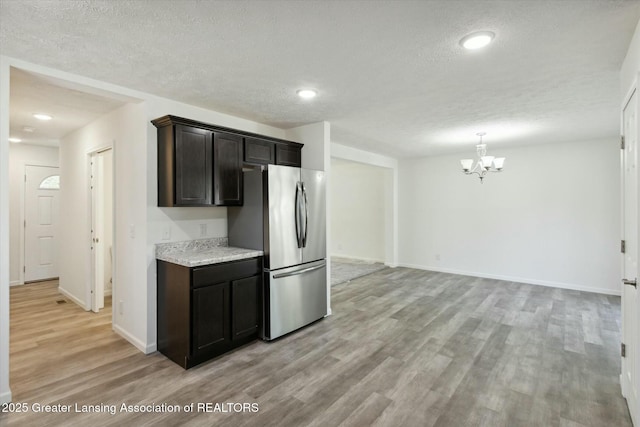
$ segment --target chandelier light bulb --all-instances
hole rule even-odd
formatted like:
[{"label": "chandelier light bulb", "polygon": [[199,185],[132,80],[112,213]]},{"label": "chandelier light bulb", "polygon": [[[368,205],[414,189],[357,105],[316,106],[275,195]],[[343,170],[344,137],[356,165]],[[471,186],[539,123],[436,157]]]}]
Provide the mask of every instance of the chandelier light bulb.
[{"label": "chandelier light bulb", "polygon": [[494,156],[484,156],[482,157],[481,158],[482,164],[485,169],[490,169],[494,159]]},{"label": "chandelier light bulb", "polygon": [[473,159],[462,159],[461,162],[461,166],[462,164],[463,171],[468,171],[472,168],[473,164]]},{"label": "chandelier light bulb", "polygon": [[482,184],[488,172],[501,172],[503,168],[505,160],[505,157],[496,157],[486,154],[487,150],[487,144],[483,143],[482,138],[487,134],[483,132],[480,132],[476,134],[480,139],[479,143],[476,146],[477,159],[474,166],[474,159],[464,159],[460,160],[463,172],[468,175],[473,174],[477,174]]}]

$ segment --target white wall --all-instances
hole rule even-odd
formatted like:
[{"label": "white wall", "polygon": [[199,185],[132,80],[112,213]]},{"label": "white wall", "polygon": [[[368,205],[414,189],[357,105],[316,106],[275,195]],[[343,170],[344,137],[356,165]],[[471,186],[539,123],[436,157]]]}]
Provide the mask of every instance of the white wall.
[{"label": "white wall", "polygon": [[[119,297],[124,299],[136,285],[136,255],[141,263],[144,259],[135,251],[144,241],[144,210],[138,211],[145,206],[136,200],[136,196],[144,187],[144,141],[145,137],[144,108],[138,104],[128,104],[101,117],[88,125],[69,134],[62,139],[60,145],[61,186],[60,195],[65,214],[61,216],[61,235],[65,236],[64,253],[60,260],[60,291],[88,310],[90,309],[91,254],[89,248],[91,224],[90,208],[91,200],[89,181],[91,153],[111,147],[115,158],[115,186],[114,203],[116,211],[115,224],[116,234],[114,248],[116,270],[113,281],[121,284],[122,291]],[[143,301],[130,300],[122,314],[116,311],[113,318],[114,328],[118,328],[130,318]],[[130,224],[134,227],[134,232],[142,232],[142,237],[128,234]]]},{"label": "white wall", "polygon": [[384,191],[386,195],[385,212],[385,264],[395,268],[398,264],[398,160],[390,157],[342,145],[333,141],[330,145],[330,154],[332,158],[342,159],[383,168],[388,171]]},{"label": "white wall", "polygon": [[505,172],[488,176],[482,185],[476,176],[463,175],[458,160],[467,154],[405,160],[400,161],[400,263],[404,266],[619,295],[620,210],[619,169],[619,140],[608,140],[555,144],[501,150],[490,154],[506,156]]},{"label": "white wall", "polygon": [[328,195],[331,201],[331,255],[370,261],[385,262],[386,215],[387,211],[386,207],[389,203],[390,195],[386,193],[387,187],[386,181],[390,178],[390,171],[379,167],[337,159],[331,159],[332,180]]},{"label": "white wall", "polygon": [[330,124],[327,122],[320,122],[311,124],[285,130],[285,139],[305,144],[302,151],[302,167],[309,169],[321,170],[326,172],[330,171]]},{"label": "white wall", "polygon": [[621,92],[622,102],[625,103],[630,95],[629,91],[635,86],[640,72],[640,20],[636,27],[636,29],[621,68],[620,76],[621,80]]},{"label": "white wall", "polygon": [[59,163],[59,152],[57,147],[51,147],[14,143],[9,146],[9,180],[10,236],[10,285],[24,284],[24,276],[22,268],[24,264],[24,238],[22,222],[24,215],[24,178],[26,165],[49,166],[57,167]]}]

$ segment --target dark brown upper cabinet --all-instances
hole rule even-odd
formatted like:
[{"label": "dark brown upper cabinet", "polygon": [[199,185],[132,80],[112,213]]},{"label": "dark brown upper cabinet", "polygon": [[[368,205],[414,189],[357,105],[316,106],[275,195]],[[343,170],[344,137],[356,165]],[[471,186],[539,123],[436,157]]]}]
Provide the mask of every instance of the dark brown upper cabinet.
[{"label": "dark brown upper cabinet", "polygon": [[260,139],[246,137],[244,144],[244,162],[252,164],[275,164],[275,144],[271,141]]},{"label": "dark brown upper cabinet", "polygon": [[151,121],[158,130],[158,206],[164,207],[181,206],[225,206],[242,205],[243,183],[242,164],[253,165],[275,164],[301,167],[302,144],[168,115]]},{"label": "dark brown upper cabinet", "polygon": [[287,144],[276,144],[276,164],[288,166],[301,167],[301,147],[291,145]]},{"label": "dark brown upper cabinet", "polygon": [[243,175],[242,171],[243,155],[243,140],[241,136],[227,133],[215,132],[213,141],[214,151],[213,161],[214,185],[214,201],[216,205],[226,206],[233,205],[242,205],[243,197]]},{"label": "dark brown upper cabinet", "polygon": [[213,162],[212,139],[212,131],[181,125],[163,127],[158,130],[158,206],[200,206],[212,204],[212,168]]}]

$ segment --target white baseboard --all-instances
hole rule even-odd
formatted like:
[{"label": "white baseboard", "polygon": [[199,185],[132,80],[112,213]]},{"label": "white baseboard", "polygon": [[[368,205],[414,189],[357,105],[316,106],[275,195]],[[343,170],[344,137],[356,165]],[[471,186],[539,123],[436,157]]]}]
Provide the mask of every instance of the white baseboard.
[{"label": "white baseboard", "polygon": [[112,294],[112,289],[107,289],[109,290],[104,290],[104,291],[103,295],[106,296],[111,296]]},{"label": "white baseboard", "polygon": [[346,254],[331,254],[330,257],[343,258],[372,263],[384,263],[384,260],[354,256]]},{"label": "white baseboard", "polygon": [[15,281],[11,281],[9,285],[10,287],[15,286],[25,285],[23,284],[25,283],[19,280]]},{"label": "white baseboard", "polygon": [[145,354],[149,354],[157,351],[157,343],[152,343],[146,346],[143,342],[121,327],[115,324],[112,324],[113,330],[118,334],[128,341],[133,345],[139,350]]},{"label": "white baseboard", "polygon": [[543,286],[557,288],[580,291],[617,296],[621,296],[621,291],[604,288],[589,287],[581,285],[566,283],[510,276],[488,274],[475,272],[471,272],[459,270],[412,264],[400,263],[399,266],[404,267],[439,272],[468,276],[484,278]]},{"label": "white baseboard", "polygon": [[86,311],[88,311],[85,305],[84,301],[83,301],[79,299],[63,288],[59,286],[58,289],[59,293],[60,293],[81,307]]},{"label": "white baseboard", "polygon": [[0,393],[0,404],[6,403],[10,403],[12,400],[12,395],[11,391],[7,391],[9,392]]}]

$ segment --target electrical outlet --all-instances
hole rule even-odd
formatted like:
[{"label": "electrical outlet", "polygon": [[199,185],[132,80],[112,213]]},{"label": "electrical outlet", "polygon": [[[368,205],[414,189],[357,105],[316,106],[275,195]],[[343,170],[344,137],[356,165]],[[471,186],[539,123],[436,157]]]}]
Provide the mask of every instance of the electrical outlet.
[{"label": "electrical outlet", "polygon": [[440,261],[441,259],[441,258],[440,254],[435,254],[435,259],[436,261]]},{"label": "electrical outlet", "polygon": [[133,224],[129,224],[129,234],[131,239],[135,238],[135,225]]},{"label": "electrical outlet", "polygon": [[170,240],[171,236],[171,227],[172,226],[168,225],[163,229],[162,234],[162,240]]},{"label": "electrical outlet", "polygon": [[123,300],[120,300],[118,306],[118,310],[120,315],[123,315],[124,311],[124,304]]},{"label": "electrical outlet", "polygon": [[207,233],[207,224],[200,224],[200,237],[206,237]]}]

